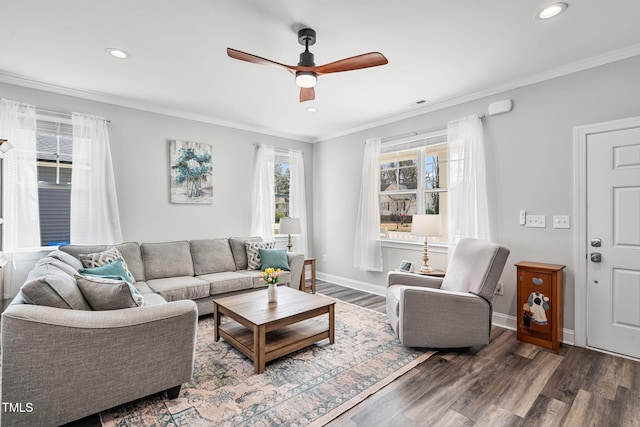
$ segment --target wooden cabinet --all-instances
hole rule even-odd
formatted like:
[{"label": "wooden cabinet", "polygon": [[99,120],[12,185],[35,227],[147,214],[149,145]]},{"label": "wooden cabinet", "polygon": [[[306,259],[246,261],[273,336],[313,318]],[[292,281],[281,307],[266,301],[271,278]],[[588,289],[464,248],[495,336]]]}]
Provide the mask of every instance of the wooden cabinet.
[{"label": "wooden cabinet", "polygon": [[515,264],[517,271],[517,340],[538,345],[553,350],[558,350],[563,338],[563,275],[564,265],[538,263],[534,262],[519,262]]}]

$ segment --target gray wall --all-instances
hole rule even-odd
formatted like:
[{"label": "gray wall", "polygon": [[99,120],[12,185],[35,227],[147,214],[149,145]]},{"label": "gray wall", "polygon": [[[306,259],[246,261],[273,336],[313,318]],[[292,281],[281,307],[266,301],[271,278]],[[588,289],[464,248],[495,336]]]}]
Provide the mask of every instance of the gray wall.
[{"label": "gray wall", "polygon": [[[0,97],[32,104],[40,108],[64,112],[74,111],[99,115],[110,119],[109,131],[123,236],[124,241],[150,242],[210,238],[248,235],[250,228],[251,187],[253,176],[256,143],[262,143],[281,148],[292,148],[304,151],[306,187],[307,194],[312,194],[313,148],[311,144],[189,120],[17,86],[0,83]],[[211,144],[213,148],[214,204],[200,205],[170,204],[169,199],[169,139],[179,139]],[[21,254],[24,264],[9,280],[12,284],[5,287],[7,296],[15,295],[26,273],[39,254]],[[312,224],[311,196],[307,198],[308,223]],[[314,244],[309,233],[309,248]]]},{"label": "gray wall", "polygon": [[[385,137],[441,127],[451,120],[475,113],[486,113],[489,103],[508,98],[513,100],[514,108],[511,113],[483,118],[488,151],[488,164],[490,188],[490,212],[495,240],[510,248],[511,254],[502,277],[506,294],[496,300],[495,312],[515,316],[516,283],[514,262],[526,260],[566,265],[565,284],[565,328],[574,329],[573,224],[571,229],[553,229],[550,222],[553,215],[570,215],[573,222],[573,127],[582,125],[640,115],[640,56],[507,92],[335,139],[314,144],[314,177],[313,190],[315,253],[319,260],[317,269],[332,280],[383,292],[387,271],[397,267],[401,259],[410,259],[421,265],[421,249],[383,248],[385,273],[362,272],[354,268],[352,261],[355,221],[359,196],[364,142],[369,137]],[[520,209],[531,214],[547,214],[547,229],[521,227],[517,221]],[[435,252],[430,260],[433,267],[446,268],[446,255]]]}]

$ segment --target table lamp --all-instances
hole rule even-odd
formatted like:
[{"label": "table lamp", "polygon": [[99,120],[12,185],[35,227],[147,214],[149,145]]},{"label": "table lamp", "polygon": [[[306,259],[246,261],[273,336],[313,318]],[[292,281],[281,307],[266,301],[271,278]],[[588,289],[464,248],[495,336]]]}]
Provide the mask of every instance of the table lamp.
[{"label": "table lamp", "polygon": [[290,253],[292,246],[291,238],[291,234],[301,234],[300,219],[298,218],[283,217],[280,221],[280,227],[279,234],[288,234],[288,241],[287,248]]},{"label": "table lamp", "polygon": [[424,237],[423,264],[418,273],[424,274],[428,274],[434,271],[429,265],[428,248],[428,237],[442,236],[442,219],[440,215],[413,215],[412,220],[411,235],[420,236]]}]

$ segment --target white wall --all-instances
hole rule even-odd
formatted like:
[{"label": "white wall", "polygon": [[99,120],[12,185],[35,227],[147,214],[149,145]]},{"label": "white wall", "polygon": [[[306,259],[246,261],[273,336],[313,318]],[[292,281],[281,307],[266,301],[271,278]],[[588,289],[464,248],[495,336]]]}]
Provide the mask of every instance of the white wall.
[{"label": "white wall", "polygon": [[[486,113],[489,103],[508,98],[514,101],[512,113],[485,117],[483,121],[489,153],[487,157],[490,183],[490,210],[495,240],[512,250],[502,278],[505,295],[498,298],[494,308],[497,313],[515,316],[515,262],[526,260],[567,265],[565,277],[565,328],[574,329],[573,229],[552,229],[550,223],[552,215],[569,214],[573,222],[573,144],[572,133],[575,126],[640,115],[640,56],[625,60],[412,118],[342,137],[314,144],[314,252],[318,258],[317,269],[326,277],[338,282],[383,293],[386,273],[361,272],[353,268],[352,257],[357,206],[360,188],[362,158],[365,140],[370,137],[387,137],[446,126],[447,121],[475,113]],[[411,250],[384,247],[383,252],[385,271],[398,267],[400,259],[410,259],[421,265],[421,247]],[[526,228],[518,224],[518,212],[525,209],[529,214],[547,214],[547,229]],[[446,255],[434,254],[430,259],[432,266],[442,268],[446,266]]]},{"label": "white wall", "polygon": [[[311,144],[189,120],[17,86],[0,83],[0,97],[32,104],[40,108],[64,112],[76,111],[104,116],[111,120],[109,130],[123,236],[124,241],[151,242],[250,235],[250,193],[254,167],[255,143],[264,143],[278,147],[302,150],[304,155],[307,195],[312,193],[313,153]],[[214,204],[198,205],[170,204],[169,199],[169,142],[172,138],[211,144],[213,148]],[[34,262],[32,255],[23,255],[24,261],[6,287],[6,296],[15,296],[26,272]],[[312,197],[307,197],[308,223],[312,224]],[[313,246],[313,238],[309,233],[309,247]]]}]

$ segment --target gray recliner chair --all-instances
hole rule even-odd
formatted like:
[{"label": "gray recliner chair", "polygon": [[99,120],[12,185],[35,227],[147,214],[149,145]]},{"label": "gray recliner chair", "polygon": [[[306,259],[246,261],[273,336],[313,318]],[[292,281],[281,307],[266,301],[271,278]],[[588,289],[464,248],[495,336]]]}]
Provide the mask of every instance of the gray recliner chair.
[{"label": "gray recliner chair", "polygon": [[453,348],[475,347],[476,349],[489,343],[492,314],[492,304],[497,285],[510,251],[501,245],[476,239],[463,239],[458,244],[449,263],[445,278],[398,272],[389,273],[387,282],[386,303],[387,314],[392,327],[403,344],[408,347]]}]

